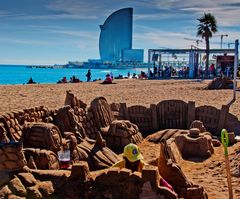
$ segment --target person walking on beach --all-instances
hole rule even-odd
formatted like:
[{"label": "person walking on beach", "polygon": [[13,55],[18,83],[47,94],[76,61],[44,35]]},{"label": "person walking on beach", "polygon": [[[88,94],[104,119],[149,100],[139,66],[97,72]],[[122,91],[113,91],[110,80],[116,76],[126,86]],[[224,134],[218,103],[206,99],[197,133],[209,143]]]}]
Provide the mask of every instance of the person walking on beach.
[{"label": "person walking on beach", "polygon": [[87,79],[87,81],[88,83],[91,79],[91,73],[90,69],[89,69],[86,75]]}]

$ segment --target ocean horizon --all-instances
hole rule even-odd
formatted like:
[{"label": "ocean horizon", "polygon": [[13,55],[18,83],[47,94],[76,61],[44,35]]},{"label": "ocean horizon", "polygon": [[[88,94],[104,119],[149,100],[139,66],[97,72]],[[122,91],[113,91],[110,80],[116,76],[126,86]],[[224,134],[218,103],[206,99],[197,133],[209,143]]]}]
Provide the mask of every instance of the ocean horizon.
[{"label": "ocean horizon", "polygon": [[[86,76],[88,69],[86,68],[37,68],[33,67],[33,68],[26,67],[30,65],[6,65],[2,64],[0,67],[0,85],[5,85],[26,84],[31,77],[36,83],[43,84],[52,84],[56,83],[65,76],[69,82],[72,75],[84,82],[88,81],[87,80]],[[108,68],[102,69],[91,69],[92,76],[91,81],[99,79],[104,80],[106,75],[112,71],[114,78],[120,75],[127,76],[128,72],[132,75],[133,73],[140,74],[141,71],[147,72],[147,68],[128,68],[124,69]]]}]

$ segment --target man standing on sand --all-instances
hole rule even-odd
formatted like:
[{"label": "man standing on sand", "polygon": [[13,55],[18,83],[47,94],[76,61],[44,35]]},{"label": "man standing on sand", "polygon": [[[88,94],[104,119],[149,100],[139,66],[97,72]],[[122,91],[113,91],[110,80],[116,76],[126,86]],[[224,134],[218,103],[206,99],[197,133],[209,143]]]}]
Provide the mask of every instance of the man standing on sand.
[{"label": "man standing on sand", "polygon": [[90,69],[89,69],[86,75],[87,79],[87,81],[88,83],[91,79],[91,73]]}]

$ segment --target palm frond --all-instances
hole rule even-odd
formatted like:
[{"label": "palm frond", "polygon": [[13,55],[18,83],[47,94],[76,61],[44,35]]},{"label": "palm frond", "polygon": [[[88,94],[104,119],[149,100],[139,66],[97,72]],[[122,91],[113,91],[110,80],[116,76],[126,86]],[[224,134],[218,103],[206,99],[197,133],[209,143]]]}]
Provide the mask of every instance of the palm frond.
[{"label": "palm frond", "polygon": [[196,19],[200,22],[197,27],[197,36],[201,36],[203,38],[207,37],[211,38],[214,32],[215,34],[218,30],[217,26],[217,22],[214,16],[210,13],[204,13],[204,15],[200,18]]}]

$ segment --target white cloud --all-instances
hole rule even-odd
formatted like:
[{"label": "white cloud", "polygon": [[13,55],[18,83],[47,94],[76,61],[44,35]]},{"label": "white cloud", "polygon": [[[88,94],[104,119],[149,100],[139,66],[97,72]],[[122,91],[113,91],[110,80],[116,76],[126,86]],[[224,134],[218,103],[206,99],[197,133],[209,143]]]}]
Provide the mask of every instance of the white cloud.
[{"label": "white cloud", "polygon": [[8,12],[6,11],[0,10],[0,16],[4,16],[8,14]]},{"label": "white cloud", "polygon": [[96,40],[98,39],[97,34],[98,36],[98,32],[92,31],[85,31],[69,30],[64,29],[62,30],[49,30],[50,33],[60,34],[72,36],[81,37],[81,39],[87,39]]},{"label": "white cloud", "polygon": [[51,14],[49,15],[22,15],[17,17],[17,19],[30,20],[54,20],[69,19],[73,19],[77,20],[82,19],[90,19],[88,20],[96,19],[96,16],[90,15],[82,15],[78,14],[80,15],[72,14]]},{"label": "white cloud", "polygon": [[138,19],[139,21],[144,19],[145,20],[157,20],[171,18],[176,16],[174,13],[174,15],[170,13],[153,13],[147,14],[141,13],[143,14],[134,14],[133,16],[133,20],[137,21]]},{"label": "white cloud", "polygon": [[55,42],[48,40],[37,39],[35,40],[31,39],[27,39],[13,38],[1,37],[0,40],[1,43],[17,44],[28,45],[41,45],[45,46],[56,45],[60,45],[56,42]]},{"label": "white cloud", "polygon": [[76,15],[82,14],[86,15],[93,15],[93,14],[97,16],[101,10],[101,8],[105,7],[105,6],[103,2],[89,1],[84,0],[80,1],[76,0],[67,0],[69,1],[63,0],[59,0],[57,1],[53,1],[46,5],[47,8],[53,11],[66,13]]},{"label": "white cloud", "polygon": [[61,56],[59,59],[49,59],[45,60],[47,59],[36,58],[36,57],[32,59],[31,58],[19,59],[12,58],[8,59],[1,59],[0,57],[0,63],[3,64],[7,64],[5,65],[9,64],[22,65],[47,65],[62,64],[66,64],[66,59],[62,58],[61,60]]},{"label": "white cloud", "polygon": [[[141,33],[135,33],[133,37],[133,48],[143,48],[145,52],[145,61],[147,61],[147,55],[148,49],[166,48],[179,49],[190,49],[192,45],[196,46],[196,40],[201,38],[194,37],[191,33],[192,32],[177,32],[160,30],[155,28],[151,28],[146,26],[138,26],[138,29],[141,29]],[[230,31],[228,32],[229,36],[223,38],[223,48],[228,48],[228,43],[232,43],[235,39],[239,38],[239,32],[235,31]],[[214,37],[210,39],[210,48],[220,48],[220,44],[221,42],[220,37],[219,35],[223,33],[219,33],[218,36],[214,36]],[[198,47],[201,48],[205,49],[205,42],[206,41],[202,40],[204,42],[200,42]],[[187,40],[184,38],[188,38],[193,40]],[[233,47],[233,45],[230,46]]]},{"label": "white cloud", "polygon": [[223,0],[213,0],[215,1],[204,0],[198,1],[200,0],[183,0],[185,1],[179,0],[174,0],[168,1],[170,0],[161,1],[155,0],[154,2],[159,9],[175,9],[194,8],[203,8],[205,9],[217,7],[223,7],[232,5],[234,8],[239,2],[239,0],[227,0],[229,1]]},{"label": "white cloud", "polygon": [[134,44],[136,44],[141,46],[141,48],[145,47],[145,50],[147,50],[146,47],[149,48],[158,48],[162,47],[167,48],[186,48],[188,47],[187,42],[182,38],[187,37],[185,34],[183,34],[172,32],[158,31],[156,32],[148,32],[141,34],[135,34],[134,37]]},{"label": "white cloud", "polygon": [[[136,19],[147,19],[151,20],[156,19],[175,18],[180,19],[184,16],[185,17],[191,18],[195,16],[197,17],[201,16],[205,12],[209,12],[216,16],[219,26],[240,26],[240,4],[239,0],[230,0],[226,2],[225,0],[217,0],[213,1],[205,0],[184,0],[186,1],[178,0],[164,1],[152,0],[151,3],[152,7],[156,7],[160,12],[148,13],[144,13],[144,9],[138,14],[136,14]],[[165,12],[168,10],[170,12]]]},{"label": "white cloud", "polygon": [[5,11],[1,10],[3,11],[0,10],[0,18],[4,18],[15,17],[22,16],[20,15],[15,13],[7,12],[9,11]]},{"label": "white cloud", "polygon": [[194,12],[199,16],[201,16],[204,12],[208,12],[213,14],[216,18],[219,26],[239,26],[240,24],[240,19],[239,21],[240,15],[240,7],[232,7],[228,6],[230,7],[221,7],[203,8],[186,8],[182,10],[184,10]]}]

